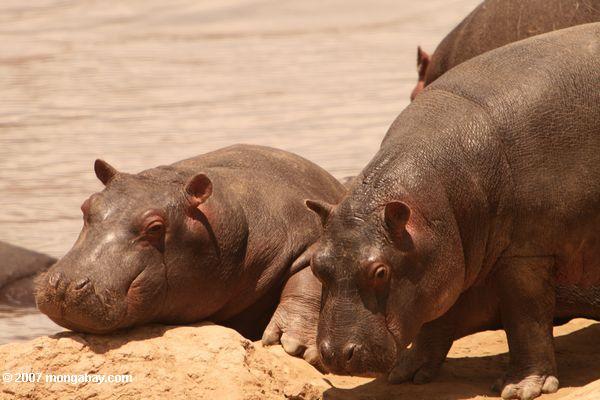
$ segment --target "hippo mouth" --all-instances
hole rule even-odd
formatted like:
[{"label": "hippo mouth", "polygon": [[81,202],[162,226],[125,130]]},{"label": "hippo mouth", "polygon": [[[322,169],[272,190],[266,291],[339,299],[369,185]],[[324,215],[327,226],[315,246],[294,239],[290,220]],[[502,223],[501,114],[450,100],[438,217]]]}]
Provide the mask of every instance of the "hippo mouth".
[{"label": "hippo mouth", "polygon": [[43,273],[36,280],[36,301],[38,309],[59,325],[74,331],[97,334],[105,334],[124,327],[127,316],[126,296],[121,295],[113,291],[105,290],[100,293],[90,284],[83,285],[80,283],[67,285],[61,283],[54,285],[48,278],[48,273]]},{"label": "hippo mouth", "polygon": [[386,351],[375,356],[374,354],[367,358],[356,362],[356,365],[344,366],[346,367],[327,366],[328,372],[339,375],[346,375],[358,377],[373,378],[378,378],[385,377],[394,367],[396,359],[394,356],[395,352],[390,352]]},{"label": "hippo mouth", "polygon": [[395,364],[396,358],[396,353],[395,348],[383,348],[377,349],[365,348],[362,356],[355,356],[351,362],[344,365],[337,363],[331,365],[327,365],[328,372],[340,375],[347,375],[361,377],[380,377],[385,376],[391,371]]},{"label": "hippo mouth", "polygon": [[98,328],[92,327],[85,322],[81,324],[76,322],[70,317],[72,319],[67,319],[63,317],[56,317],[46,313],[49,318],[58,325],[73,331],[85,333],[102,335],[112,333],[120,329],[123,329],[124,327],[119,326],[119,323],[115,323],[113,327],[108,327]]},{"label": "hippo mouth", "polygon": [[348,341],[354,343],[352,351],[345,350],[350,346],[337,347],[333,352],[321,349],[321,358],[328,372],[340,375],[347,375],[363,377],[381,377],[386,375],[394,368],[397,358],[398,350],[394,336],[387,328],[380,326],[380,333],[361,338],[356,337]]}]

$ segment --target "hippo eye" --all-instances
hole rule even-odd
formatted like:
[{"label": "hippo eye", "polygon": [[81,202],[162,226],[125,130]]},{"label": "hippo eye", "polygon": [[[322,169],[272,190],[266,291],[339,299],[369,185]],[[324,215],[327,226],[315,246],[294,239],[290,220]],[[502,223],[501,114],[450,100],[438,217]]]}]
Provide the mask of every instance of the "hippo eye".
[{"label": "hippo eye", "polygon": [[164,229],[164,225],[162,221],[158,220],[153,220],[155,221],[150,222],[144,230],[146,234],[154,235],[158,235],[162,233]]},{"label": "hippo eye", "polygon": [[381,266],[379,267],[378,267],[374,273],[374,278],[380,280],[384,280],[387,275],[387,270],[385,267]]},{"label": "hippo eye", "polygon": [[164,222],[161,217],[154,215],[148,219],[142,232],[142,237],[146,243],[148,243],[160,251],[164,251],[164,239],[165,227]]},{"label": "hippo eye", "polygon": [[372,286],[377,288],[382,286],[386,284],[390,277],[390,271],[388,266],[382,263],[373,263],[367,266],[368,274],[368,278]]}]

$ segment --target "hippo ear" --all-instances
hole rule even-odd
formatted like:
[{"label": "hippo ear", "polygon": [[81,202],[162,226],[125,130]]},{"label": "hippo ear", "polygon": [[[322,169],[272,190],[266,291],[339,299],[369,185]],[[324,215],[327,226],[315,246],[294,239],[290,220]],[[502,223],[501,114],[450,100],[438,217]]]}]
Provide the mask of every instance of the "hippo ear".
[{"label": "hippo ear", "polygon": [[203,173],[199,173],[190,179],[186,186],[185,190],[188,195],[194,200],[194,206],[197,206],[205,202],[212,194],[213,188],[212,183],[210,179],[207,175]]},{"label": "hippo ear", "polygon": [[105,186],[111,181],[118,172],[116,169],[106,162],[100,159],[97,159],[94,164],[94,170],[97,177]]},{"label": "hippo ear", "polygon": [[425,85],[425,77],[428,66],[430,62],[430,56],[426,52],[422,50],[419,45],[417,52],[417,60],[418,78],[418,82],[412,92],[410,98],[412,102],[420,92],[424,89]]},{"label": "hippo ear", "polygon": [[389,203],[385,205],[384,216],[385,222],[387,227],[394,237],[399,237],[405,232],[406,228],[410,215],[410,208],[404,203],[400,201],[394,201]]},{"label": "hippo ear", "polygon": [[428,53],[423,50],[420,46],[418,46],[417,53],[417,66],[419,78],[419,81],[423,81],[425,80],[425,76],[428,66],[430,62],[430,57]]},{"label": "hippo ear", "polygon": [[308,208],[316,213],[320,218],[323,226],[325,226],[333,207],[332,205],[325,202],[320,201],[316,200],[305,200],[305,204]]}]

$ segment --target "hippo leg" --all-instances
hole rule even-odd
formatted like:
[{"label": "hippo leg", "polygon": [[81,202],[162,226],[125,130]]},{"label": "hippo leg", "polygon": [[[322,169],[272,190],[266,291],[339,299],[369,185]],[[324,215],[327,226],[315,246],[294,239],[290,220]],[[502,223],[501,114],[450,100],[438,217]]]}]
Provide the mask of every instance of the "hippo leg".
[{"label": "hippo leg", "polygon": [[319,366],[319,358],[316,345],[316,334],[320,308],[321,290],[321,284],[314,276],[308,266],[288,278],[281,295],[280,301],[272,318],[263,335],[262,341],[264,345],[271,345],[281,343],[284,349],[288,354],[301,357],[315,366]]},{"label": "hippo leg", "polygon": [[494,279],[499,297],[502,322],[508,339],[510,359],[508,370],[498,387],[502,388],[502,398],[507,399],[529,400],[539,396],[543,393],[552,393],[557,391],[558,383],[552,332],[555,303],[555,294],[551,273],[554,261],[553,257],[510,257],[500,261]]},{"label": "hippo leg", "polygon": [[388,380],[393,383],[408,381],[418,384],[426,383],[435,378],[454,340],[484,330],[501,328],[498,304],[498,298],[488,286],[474,286],[463,294],[452,308],[441,317],[433,321],[424,324],[411,347],[400,352],[395,366],[389,374]]},{"label": "hippo leg", "polygon": [[400,351],[396,364],[389,374],[388,379],[390,383],[399,383],[407,381],[411,381],[417,384],[421,384],[429,382],[437,375],[442,364],[452,344],[453,340],[454,323],[453,319],[445,316],[426,324],[422,327],[416,339],[410,348]]}]

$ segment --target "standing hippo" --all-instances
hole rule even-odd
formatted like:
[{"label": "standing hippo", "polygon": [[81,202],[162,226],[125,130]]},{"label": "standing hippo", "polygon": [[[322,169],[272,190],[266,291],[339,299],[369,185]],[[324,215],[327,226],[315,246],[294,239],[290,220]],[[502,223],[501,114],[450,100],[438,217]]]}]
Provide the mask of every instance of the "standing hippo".
[{"label": "standing hippo", "polygon": [[103,333],[152,322],[184,324],[208,319],[234,328],[252,339],[261,334],[271,318],[263,337],[266,344],[281,342],[288,353],[302,356],[310,362],[318,361],[315,340],[320,301],[320,285],[307,266],[310,259],[310,245],[316,241],[322,230],[319,220],[304,208],[303,198],[314,196],[326,202],[338,202],[346,191],[337,180],[315,164],[288,152],[260,146],[236,145],[172,164],[147,170],[135,175],[119,172],[104,161],[96,160],[95,173],[106,189],[89,197],[82,205],[84,226],[72,249],[38,280],[36,298],[39,309],[60,325],[77,331]]},{"label": "standing hippo", "polygon": [[317,341],[324,366],[335,372],[357,374],[373,371],[390,371],[389,381],[425,383],[434,377],[455,339],[478,331],[504,328],[510,349],[509,371],[499,383],[504,398],[531,399],[558,389],[552,332],[553,320],[575,317],[600,318],[600,22],[541,35],[488,52],[449,71],[405,109],[392,124],[376,156],[355,180],[346,197],[336,206],[309,200],[306,205],[320,216],[326,228],[316,245],[311,268],[324,286]]},{"label": "standing hippo", "polygon": [[28,307],[35,306],[34,290],[34,286],[33,282],[36,275],[48,269],[57,260],[49,256],[35,252],[0,241],[0,303],[13,306]]},{"label": "standing hippo", "polygon": [[486,52],[513,42],[536,35],[577,25],[600,21],[600,0],[486,0],[474,10],[439,44],[431,58],[419,47],[417,53],[417,60],[419,80],[411,95],[411,101],[427,86],[453,67],[461,63]]}]

